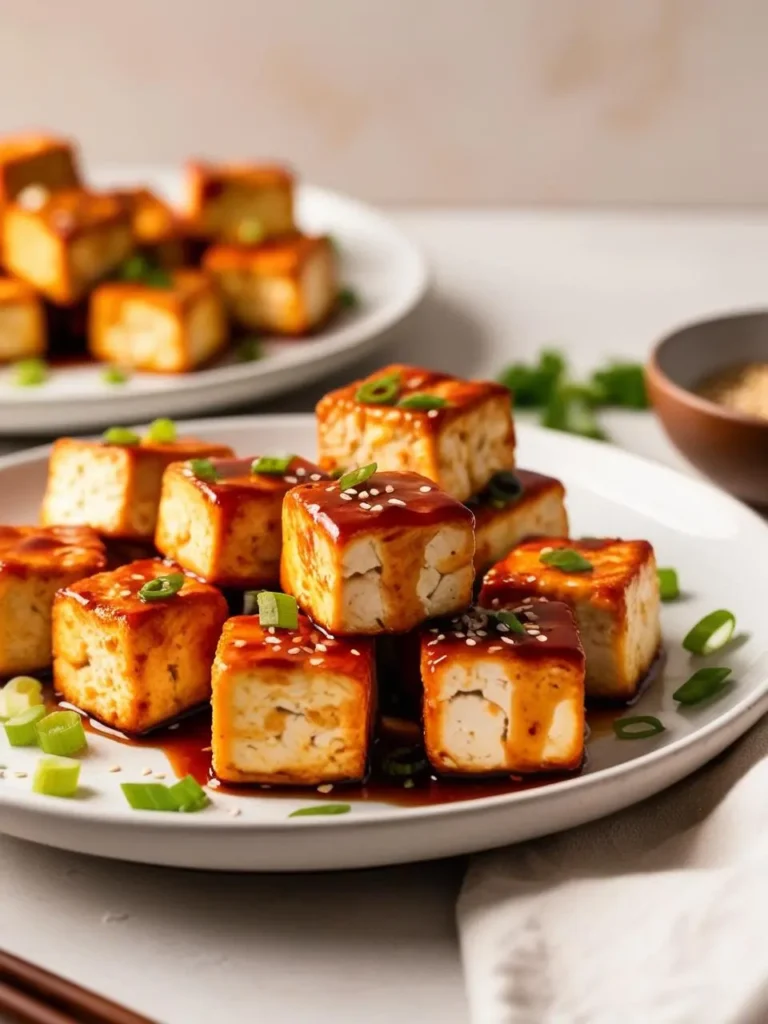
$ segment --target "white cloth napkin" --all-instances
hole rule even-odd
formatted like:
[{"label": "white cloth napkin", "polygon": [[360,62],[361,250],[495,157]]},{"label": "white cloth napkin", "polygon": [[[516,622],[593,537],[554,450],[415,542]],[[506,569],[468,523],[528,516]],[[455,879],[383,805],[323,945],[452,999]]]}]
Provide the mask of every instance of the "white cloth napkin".
[{"label": "white cloth napkin", "polygon": [[564,833],[476,857],[471,863],[458,904],[458,920],[472,1024],[767,1024],[768,1015],[768,717],[739,742],[705,768],[660,795],[609,818]]}]

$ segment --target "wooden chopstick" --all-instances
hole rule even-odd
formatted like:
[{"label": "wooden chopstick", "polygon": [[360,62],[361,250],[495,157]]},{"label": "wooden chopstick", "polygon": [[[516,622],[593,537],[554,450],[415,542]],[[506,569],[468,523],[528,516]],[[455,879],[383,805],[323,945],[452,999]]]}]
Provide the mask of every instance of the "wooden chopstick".
[{"label": "wooden chopstick", "polygon": [[158,1024],[151,1020],[22,959],[0,950],[0,1009],[12,1014],[15,1019],[32,1024]]}]

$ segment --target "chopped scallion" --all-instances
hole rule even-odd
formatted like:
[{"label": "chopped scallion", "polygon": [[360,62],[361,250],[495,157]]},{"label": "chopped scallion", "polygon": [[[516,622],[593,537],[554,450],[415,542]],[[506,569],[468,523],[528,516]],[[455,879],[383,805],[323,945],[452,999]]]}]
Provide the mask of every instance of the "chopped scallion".
[{"label": "chopped scallion", "polygon": [[166,418],[160,418],[155,420],[151,423],[147,433],[147,439],[158,444],[170,444],[176,441],[177,437],[177,429],[173,420]]},{"label": "chopped scallion", "polygon": [[170,788],[160,783],[122,783],[121,789],[131,807],[140,810],[177,812],[179,808],[178,802],[171,792]]},{"label": "chopped scallion", "polygon": [[593,564],[576,551],[568,548],[554,548],[541,554],[538,560],[543,564],[559,570],[564,573],[581,573],[593,570]]},{"label": "chopped scallion", "polygon": [[435,410],[443,408],[449,405],[447,400],[439,396],[416,392],[402,398],[397,402],[398,407],[413,409],[421,411]]},{"label": "chopped scallion", "polygon": [[15,717],[32,707],[43,703],[43,694],[42,685],[39,680],[28,676],[16,676],[7,682],[2,691],[5,705],[4,714],[10,718]]},{"label": "chopped scallion", "polygon": [[215,482],[218,478],[218,472],[213,462],[209,459],[205,458],[199,459],[190,459],[187,463],[194,476],[201,480],[208,482]]},{"label": "chopped scallion", "polygon": [[102,372],[101,377],[104,382],[111,385],[120,385],[125,384],[128,380],[130,375],[124,370],[117,366],[107,366]]},{"label": "chopped scallion", "polygon": [[298,628],[298,606],[294,597],[280,593],[265,591],[260,591],[257,595],[257,600],[260,624],[264,627],[274,626],[279,628],[294,629]]},{"label": "chopped scallion", "polygon": [[12,381],[14,385],[21,387],[33,387],[43,385],[48,380],[48,366],[44,360],[37,358],[31,358],[18,361],[12,365]]},{"label": "chopped scallion", "polygon": [[296,456],[292,454],[280,457],[276,456],[262,456],[254,460],[251,466],[251,474],[282,475],[286,473],[289,469]]},{"label": "chopped scallion", "polygon": [[339,481],[339,487],[342,492],[355,487],[369,479],[377,471],[377,463],[372,463],[356,469],[344,474]]},{"label": "chopped scallion", "polygon": [[392,374],[383,376],[364,382],[356,392],[355,400],[363,404],[393,405],[399,394],[401,386],[401,378],[399,374]]},{"label": "chopped scallion", "polygon": [[736,624],[735,616],[728,610],[722,609],[713,612],[702,618],[686,635],[681,645],[691,653],[698,655],[708,655],[722,648],[731,640]]},{"label": "chopped scallion", "polygon": [[665,727],[661,721],[654,716],[638,715],[615,720],[613,724],[615,735],[620,739],[646,739],[665,731]]},{"label": "chopped scallion", "polygon": [[411,777],[417,775],[426,770],[428,763],[423,751],[419,746],[397,748],[385,754],[381,763],[383,772],[390,777]]},{"label": "chopped scallion", "polygon": [[138,592],[139,599],[145,602],[165,600],[175,596],[183,587],[185,580],[184,573],[173,573],[158,576],[143,585]]},{"label": "chopped scallion", "polygon": [[236,350],[236,357],[239,362],[247,362],[256,361],[262,357],[263,353],[262,341],[256,336],[241,339],[237,345]]},{"label": "chopped scallion", "polygon": [[4,723],[6,736],[11,746],[32,746],[37,745],[37,738],[35,724],[46,715],[46,710],[42,703],[31,707],[20,714],[10,719]]},{"label": "chopped scallion", "polygon": [[207,806],[211,802],[205,791],[191,775],[187,775],[178,782],[170,786],[170,792],[177,805],[178,810],[182,812],[196,812]]},{"label": "chopped scallion", "polygon": [[139,444],[141,439],[137,433],[127,428],[119,426],[107,428],[103,435],[103,440],[106,444],[122,446],[134,446]]},{"label": "chopped scallion", "polygon": [[52,713],[40,719],[36,724],[36,732],[39,745],[45,753],[66,757],[80,752],[87,747],[87,741],[81,718],[77,712],[70,710],[60,710]]},{"label": "chopped scallion", "polygon": [[514,613],[506,611],[498,611],[493,613],[498,622],[508,627],[509,630],[518,634],[526,634],[524,626],[519,619]]},{"label": "chopped scallion", "polygon": [[356,308],[359,304],[359,298],[355,290],[350,287],[343,287],[338,293],[338,303],[341,308],[348,309]]},{"label": "chopped scallion", "polygon": [[304,807],[294,811],[288,815],[289,818],[310,816],[333,815],[338,815],[348,813],[351,809],[351,804],[333,803],[329,803],[312,806]]},{"label": "chopped scallion", "polygon": [[237,231],[238,240],[245,245],[253,245],[258,244],[264,240],[266,233],[262,222],[255,218],[250,218],[242,221],[238,226]]},{"label": "chopped scallion", "polygon": [[665,602],[676,600],[680,595],[678,577],[676,570],[672,568],[658,568],[657,573],[661,600]]},{"label": "chopped scallion", "polygon": [[684,705],[695,705],[717,693],[725,687],[727,678],[731,673],[731,669],[724,667],[712,667],[699,669],[683,684],[673,694],[673,699]]},{"label": "chopped scallion", "polygon": [[79,761],[67,757],[57,756],[46,756],[38,760],[33,778],[32,790],[40,794],[61,797],[70,797],[74,795],[77,789],[81,766]]}]

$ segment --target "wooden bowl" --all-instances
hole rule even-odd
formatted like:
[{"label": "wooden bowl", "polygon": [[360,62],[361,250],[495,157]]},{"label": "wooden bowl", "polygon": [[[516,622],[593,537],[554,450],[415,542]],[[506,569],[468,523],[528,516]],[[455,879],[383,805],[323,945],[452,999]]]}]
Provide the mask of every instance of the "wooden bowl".
[{"label": "wooden bowl", "polygon": [[695,394],[694,390],[706,376],[742,363],[768,361],[768,311],[727,316],[699,322],[675,331],[657,344],[645,369],[650,398],[670,439],[691,463],[729,492],[752,504],[768,506],[768,420],[735,412]]}]

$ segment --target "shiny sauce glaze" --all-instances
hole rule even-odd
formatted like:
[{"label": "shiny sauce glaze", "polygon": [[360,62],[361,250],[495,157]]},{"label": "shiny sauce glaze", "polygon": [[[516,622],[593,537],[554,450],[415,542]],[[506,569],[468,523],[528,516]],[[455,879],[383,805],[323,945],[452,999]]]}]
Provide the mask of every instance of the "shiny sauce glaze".
[{"label": "shiny sauce glaze", "polygon": [[88,527],[70,526],[56,527],[14,526],[0,526],[0,566],[4,572],[22,576],[35,572],[97,572],[106,567],[106,554],[104,546],[96,533]]},{"label": "shiny sauce glaze", "polygon": [[252,473],[251,468],[258,455],[245,458],[215,458],[211,460],[217,473],[217,480],[211,481],[196,477],[190,467],[183,466],[177,471],[191,479],[210,503],[235,510],[243,497],[256,493],[266,496],[276,495],[282,503],[283,494],[304,481],[315,483],[327,482],[331,479],[314,464],[299,456],[294,456],[285,473]]},{"label": "shiny sauce glaze", "polygon": [[495,518],[513,508],[517,511],[529,502],[537,500],[542,494],[556,487],[563,491],[562,483],[554,478],[531,471],[515,468],[512,472],[519,481],[522,487],[521,493],[502,508],[498,508],[492,504],[492,497],[487,491],[465,502],[473,512],[478,527]]}]

